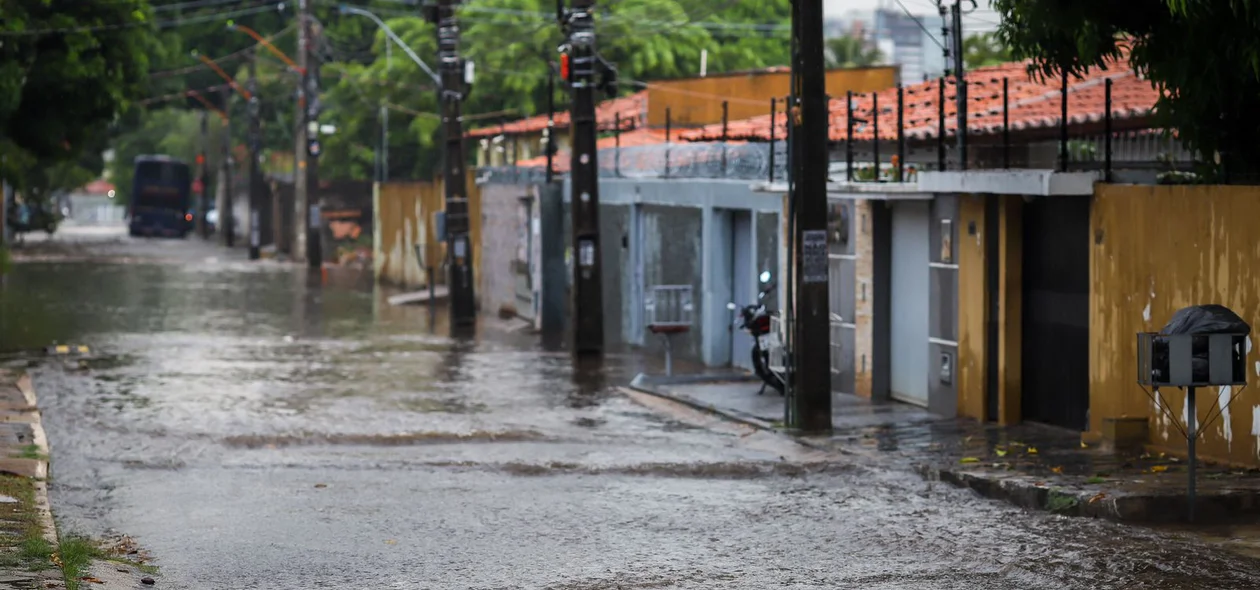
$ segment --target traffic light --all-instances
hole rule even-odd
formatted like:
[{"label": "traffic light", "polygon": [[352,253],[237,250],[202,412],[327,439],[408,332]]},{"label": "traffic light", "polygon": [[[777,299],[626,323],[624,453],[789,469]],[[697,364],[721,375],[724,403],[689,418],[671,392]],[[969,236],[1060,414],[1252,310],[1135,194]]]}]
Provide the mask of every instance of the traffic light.
[{"label": "traffic light", "polygon": [[562,52],[560,56],[560,75],[561,79],[567,82],[571,82],[570,55],[566,52]]}]

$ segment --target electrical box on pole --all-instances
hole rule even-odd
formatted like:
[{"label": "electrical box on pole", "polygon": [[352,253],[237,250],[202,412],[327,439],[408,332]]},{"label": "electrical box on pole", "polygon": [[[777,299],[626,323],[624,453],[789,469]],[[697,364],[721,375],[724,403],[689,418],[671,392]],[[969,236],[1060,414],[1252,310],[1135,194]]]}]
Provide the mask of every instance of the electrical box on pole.
[{"label": "electrical box on pole", "polygon": [[440,70],[439,104],[441,111],[443,135],[443,173],[445,200],[445,232],[447,237],[449,308],[452,327],[472,325],[476,317],[475,283],[467,185],[462,119],[462,103],[469,91],[473,70],[459,54],[460,29],[455,10],[460,0],[438,0],[435,8],[425,7],[424,12],[437,29]]},{"label": "electrical box on pole", "polygon": [[604,344],[601,254],[599,228],[599,167],[597,155],[598,122],[596,118],[595,97],[597,68],[612,69],[598,57],[594,21],[594,0],[574,0],[571,9],[566,9],[562,3],[558,5],[558,16],[568,42],[561,48],[560,73],[571,94],[571,192],[570,205],[574,256],[572,290],[573,328],[573,352],[577,355],[601,355]]}]

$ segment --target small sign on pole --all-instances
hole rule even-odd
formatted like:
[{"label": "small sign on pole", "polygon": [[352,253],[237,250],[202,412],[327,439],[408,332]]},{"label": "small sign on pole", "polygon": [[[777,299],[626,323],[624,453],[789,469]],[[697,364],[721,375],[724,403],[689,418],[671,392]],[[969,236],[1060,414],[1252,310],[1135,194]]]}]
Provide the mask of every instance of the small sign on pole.
[{"label": "small sign on pole", "polygon": [[829,279],[829,263],[827,237],[827,230],[807,230],[802,233],[802,283],[827,283]]}]

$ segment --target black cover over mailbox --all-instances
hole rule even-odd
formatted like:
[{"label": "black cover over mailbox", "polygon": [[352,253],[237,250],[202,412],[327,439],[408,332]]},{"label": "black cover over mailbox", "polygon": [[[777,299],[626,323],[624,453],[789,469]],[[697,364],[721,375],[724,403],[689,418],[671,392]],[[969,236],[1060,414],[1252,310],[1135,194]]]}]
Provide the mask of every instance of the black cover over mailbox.
[{"label": "black cover over mailbox", "polygon": [[1246,340],[1252,328],[1232,311],[1221,305],[1211,304],[1184,308],[1178,311],[1160,333],[1138,333],[1138,380],[1140,384],[1154,386],[1188,387],[1238,385],[1246,385]]}]

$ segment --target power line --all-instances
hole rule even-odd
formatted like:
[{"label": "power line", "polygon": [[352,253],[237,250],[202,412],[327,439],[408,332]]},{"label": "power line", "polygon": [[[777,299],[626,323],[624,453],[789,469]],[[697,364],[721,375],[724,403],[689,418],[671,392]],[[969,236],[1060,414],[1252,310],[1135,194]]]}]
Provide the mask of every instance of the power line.
[{"label": "power line", "polygon": [[0,31],[0,37],[26,37],[62,34],[122,30],[143,27],[168,28],[219,20],[225,21],[235,17],[252,15],[273,10],[277,7],[283,8],[285,3],[280,1],[273,1],[262,6],[201,16],[153,22],[136,22],[106,25],[15,31]]},{"label": "power line", "polygon": [[927,34],[929,38],[943,50],[945,49],[943,43],[939,40],[936,37],[923,23],[921,19],[917,16],[913,15],[901,0],[896,0],[896,2],[906,15],[914,21],[922,31]]},{"label": "power line", "polygon": [[[204,62],[197,65],[174,69],[150,73],[150,78],[157,79],[171,77],[202,70],[208,67]],[[221,57],[211,60],[217,63],[221,63],[242,57],[258,47],[259,43],[255,43],[245,48]],[[288,27],[266,38],[269,42],[282,37],[295,30],[296,25],[289,25]]]}]

